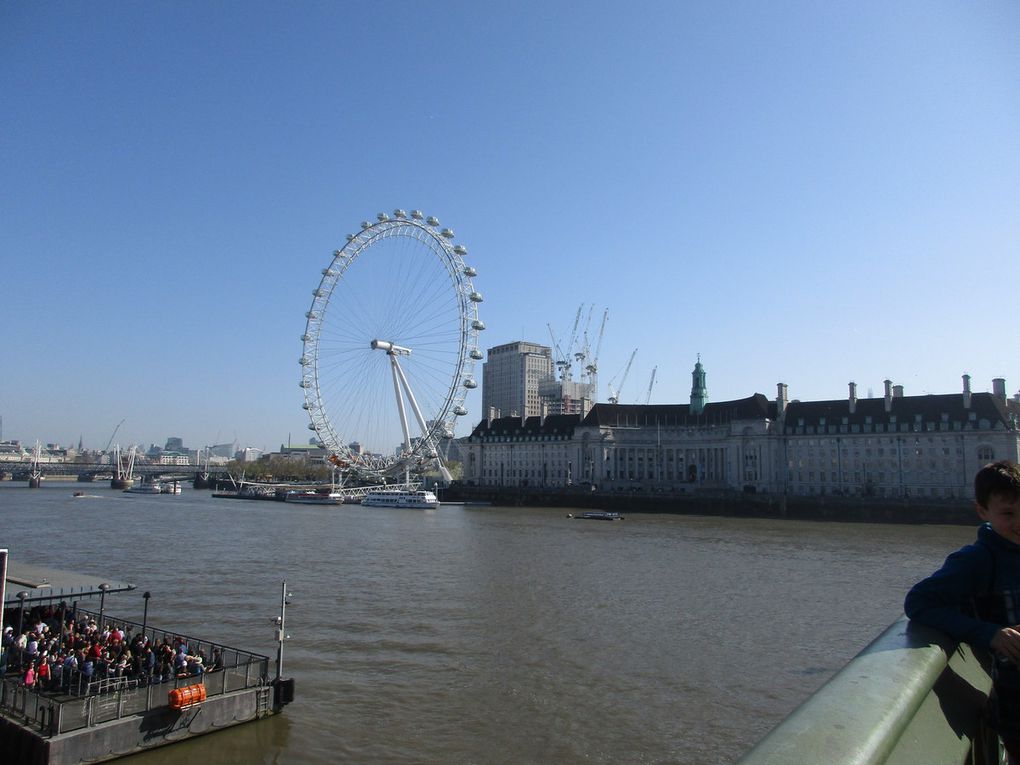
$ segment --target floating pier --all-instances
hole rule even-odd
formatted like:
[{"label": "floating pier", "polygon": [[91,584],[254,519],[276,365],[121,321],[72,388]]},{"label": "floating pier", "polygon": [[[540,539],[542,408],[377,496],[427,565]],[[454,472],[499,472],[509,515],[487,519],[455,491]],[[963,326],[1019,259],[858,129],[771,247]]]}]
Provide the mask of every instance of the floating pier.
[{"label": "floating pier", "polygon": [[[286,599],[286,583],[277,624],[278,652],[275,678],[271,677],[270,657],[104,614],[106,593],[134,589],[134,585],[93,582],[82,576],[73,587],[67,584],[69,573],[31,566],[11,567],[4,579],[5,629],[14,625],[20,631],[34,605],[55,610],[60,616],[61,636],[69,620],[94,620],[102,631],[104,624],[115,624],[135,641],[140,635],[148,646],[186,646],[187,654],[206,657],[203,664],[169,674],[151,673],[91,679],[78,672],[58,672],[46,688],[25,686],[23,671],[13,670],[24,661],[15,651],[8,651],[2,664],[7,670],[0,681],[0,749],[6,761],[35,765],[67,765],[107,761],[279,713],[294,697],[294,679],[282,679],[282,647]],[[100,596],[99,613],[78,608],[78,598]],[[0,550],[0,570],[6,561],[6,550]]]}]

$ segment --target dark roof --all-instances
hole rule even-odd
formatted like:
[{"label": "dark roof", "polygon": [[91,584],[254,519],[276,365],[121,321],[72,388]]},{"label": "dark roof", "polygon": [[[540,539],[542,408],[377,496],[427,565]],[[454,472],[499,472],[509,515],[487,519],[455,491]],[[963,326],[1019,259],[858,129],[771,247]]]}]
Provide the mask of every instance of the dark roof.
[{"label": "dark roof", "polygon": [[719,425],[739,420],[755,420],[775,417],[776,405],[759,392],[747,398],[731,401],[707,403],[701,414],[693,414],[689,404],[659,404],[651,405],[629,404],[596,404],[585,418],[583,426],[624,427],[653,426],[658,424],[665,426],[690,426]]},{"label": "dark roof", "polygon": [[911,431],[986,429],[1016,429],[1020,415],[1020,403],[998,397],[990,393],[972,393],[969,409],[965,407],[962,393],[890,398],[890,411],[886,411],[886,398],[858,399],[853,414],[848,399],[803,402],[794,400],[788,404],[785,415],[785,429],[788,434],[800,427],[824,427],[828,429],[844,426],[854,427],[869,424],[895,425],[894,431],[905,430],[902,426],[906,423]]},{"label": "dark roof", "polygon": [[471,437],[502,436],[561,435],[570,437],[573,433],[575,428],[581,424],[580,415],[573,414],[569,415],[552,415],[542,418],[535,416],[524,418],[511,416],[498,418],[493,420],[482,420],[471,433]]},{"label": "dark roof", "polygon": [[27,593],[24,602],[72,600],[90,597],[100,596],[103,591],[102,584],[107,586],[106,593],[129,591],[137,588],[134,584],[118,582],[109,578],[67,571],[26,563],[8,558],[4,603],[5,607],[17,606],[19,602],[17,595],[20,591]]}]

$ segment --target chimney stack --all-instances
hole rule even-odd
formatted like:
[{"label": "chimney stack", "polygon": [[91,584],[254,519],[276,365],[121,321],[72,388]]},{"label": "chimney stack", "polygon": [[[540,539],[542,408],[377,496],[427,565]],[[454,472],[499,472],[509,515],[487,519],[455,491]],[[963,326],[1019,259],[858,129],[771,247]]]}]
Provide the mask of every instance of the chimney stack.
[{"label": "chimney stack", "polygon": [[971,396],[970,375],[966,374],[962,376],[963,384],[963,405],[965,409],[970,409],[971,405]]},{"label": "chimney stack", "polygon": [[788,401],[788,386],[783,383],[777,383],[777,396],[776,400],[777,406],[777,415],[780,419],[785,415],[785,411]]},{"label": "chimney stack", "polygon": [[850,414],[854,414],[856,409],[857,399],[857,387],[855,382],[851,382],[848,384],[849,388],[849,410]]},{"label": "chimney stack", "polygon": [[992,380],[993,390],[993,394],[995,398],[1003,402],[1006,402],[1006,382],[1004,378],[995,378]]},{"label": "chimney stack", "polygon": [[884,380],[884,396],[885,404],[884,402],[885,411],[890,413],[892,406],[892,400],[893,396],[892,391],[892,384],[891,380],[888,379]]},{"label": "chimney stack", "polygon": [[903,398],[904,385],[893,385],[893,398]]}]

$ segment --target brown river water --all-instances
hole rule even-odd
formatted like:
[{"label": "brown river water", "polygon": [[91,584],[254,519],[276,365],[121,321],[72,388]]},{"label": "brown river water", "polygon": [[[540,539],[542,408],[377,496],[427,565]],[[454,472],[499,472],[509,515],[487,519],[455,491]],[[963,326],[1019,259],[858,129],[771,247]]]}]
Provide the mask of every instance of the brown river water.
[{"label": "brown river water", "polygon": [[[0,545],[15,559],[136,583],[137,591],[108,596],[105,613],[141,622],[144,590],[150,591],[149,624],[275,656],[274,627],[283,579],[293,593],[287,615],[284,674],[296,680],[296,699],[281,715],[136,756],[131,765],[161,765],[180,762],[321,764],[326,763],[668,763],[702,765],[732,762],[902,614],[902,597],[913,582],[936,568],[950,551],[974,538],[974,529],[955,526],[909,526],[736,519],[686,515],[629,515],[621,522],[569,520],[562,509],[447,506],[431,511],[343,506],[334,508],[212,498],[209,492],[186,489],[182,495],[128,495],[97,484],[53,483],[35,491],[9,482],[0,485]],[[94,496],[72,498],[81,489]]]}]

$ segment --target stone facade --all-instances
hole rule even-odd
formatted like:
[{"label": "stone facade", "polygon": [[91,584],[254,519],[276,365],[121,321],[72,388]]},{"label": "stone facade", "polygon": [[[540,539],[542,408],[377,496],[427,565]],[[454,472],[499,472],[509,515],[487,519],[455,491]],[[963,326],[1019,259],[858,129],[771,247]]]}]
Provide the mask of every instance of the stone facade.
[{"label": "stone facade", "polygon": [[464,481],[472,485],[550,487],[593,486],[602,491],[684,493],[696,490],[739,491],[776,494],[933,498],[944,499],[972,497],[972,478],[981,465],[1000,459],[1020,460],[1020,398],[1006,398],[1004,380],[994,380],[992,393],[972,393],[966,376],[961,394],[904,396],[900,387],[887,382],[883,398],[858,399],[854,383],[846,399],[827,401],[788,401],[786,385],[780,384],[774,401],[759,393],[737,401],[666,405],[596,404],[586,416],[508,417],[482,421],[465,441]]}]

